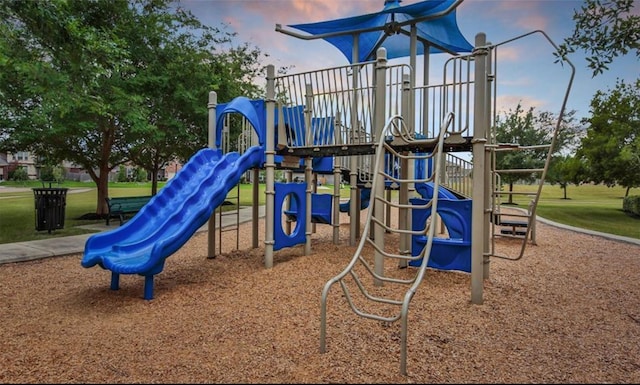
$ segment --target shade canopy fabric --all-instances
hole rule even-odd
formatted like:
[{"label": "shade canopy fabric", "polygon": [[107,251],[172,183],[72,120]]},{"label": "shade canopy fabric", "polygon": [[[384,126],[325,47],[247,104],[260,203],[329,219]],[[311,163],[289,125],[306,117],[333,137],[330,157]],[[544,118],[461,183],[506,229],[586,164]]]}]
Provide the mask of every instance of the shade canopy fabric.
[{"label": "shade canopy fabric", "polygon": [[[374,59],[378,47],[386,47],[388,59],[410,56],[411,39],[409,38],[412,24],[416,26],[417,42],[428,43],[430,53],[448,52],[452,54],[470,52],[474,47],[467,41],[458,28],[455,7],[463,0],[428,0],[400,7],[401,0],[386,0],[383,9],[379,12],[358,16],[313,23],[288,25],[289,27],[303,31],[316,37],[324,39],[339,49],[351,63],[354,63],[353,56],[353,47],[357,42],[358,56],[356,63]],[[425,53],[425,44],[416,44],[416,54],[421,55]]]}]

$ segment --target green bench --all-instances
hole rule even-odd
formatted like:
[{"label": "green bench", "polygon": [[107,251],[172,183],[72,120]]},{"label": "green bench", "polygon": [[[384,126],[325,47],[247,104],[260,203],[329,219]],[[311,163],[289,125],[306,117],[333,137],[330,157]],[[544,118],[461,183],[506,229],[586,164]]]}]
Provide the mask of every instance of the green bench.
[{"label": "green bench", "polygon": [[111,217],[118,217],[121,225],[125,222],[125,215],[137,213],[140,209],[148,203],[152,196],[137,196],[135,197],[115,197],[111,198],[107,197],[106,200],[108,206],[109,212],[106,219],[106,225],[109,226]]}]

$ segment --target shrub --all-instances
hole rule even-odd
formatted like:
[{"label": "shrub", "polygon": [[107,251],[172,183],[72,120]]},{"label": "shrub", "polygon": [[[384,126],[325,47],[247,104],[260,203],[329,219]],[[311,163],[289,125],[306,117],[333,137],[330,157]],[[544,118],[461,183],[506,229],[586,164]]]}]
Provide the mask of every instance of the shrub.
[{"label": "shrub", "polygon": [[637,195],[633,196],[628,196],[624,198],[623,203],[623,210],[625,213],[629,213],[636,216],[640,217],[640,195]]},{"label": "shrub", "polygon": [[45,181],[51,182],[56,181],[54,182],[60,183],[64,181],[64,171],[62,167],[55,165],[44,165],[40,170],[40,180],[44,182]]},{"label": "shrub", "polygon": [[127,182],[127,170],[125,166],[124,165],[120,165],[119,167],[119,171],[117,175],[117,182]]},{"label": "shrub", "polygon": [[142,168],[136,168],[134,172],[134,177],[136,182],[144,182],[148,179],[147,176],[147,171]]},{"label": "shrub", "polygon": [[17,168],[13,171],[9,173],[9,180],[18,181],[27,181],[28,179],[28,173],[26,169],[21,167],[20,167],[18,168]]}]

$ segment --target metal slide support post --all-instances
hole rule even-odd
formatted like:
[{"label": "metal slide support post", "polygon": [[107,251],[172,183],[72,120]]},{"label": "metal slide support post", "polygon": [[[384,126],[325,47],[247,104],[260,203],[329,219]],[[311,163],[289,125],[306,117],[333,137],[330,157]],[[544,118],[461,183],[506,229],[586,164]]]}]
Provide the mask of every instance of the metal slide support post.
[{"label": "metal slide support post", "polygon": [[[208,108],[208,147],[215,150],[216,148],[216,116],[217,94],[214,90],[209,93]],[[215,258],[216,254],[215,249],[216,214],[214,209],[208,221],[208,243],[207,258]]]},{"label": "metal slide support post", "polygon": [[[266,176],[266,183],[265,192],[266,196],[265,221],[265,268],[273,268],[274,243],[275,209],[275,190],[274,192],[275,156],[274,144],[275,138],[275,69],[273,65],[267,65],[267,72],[266,115],[266,147],[265,152],[266,158],[265,162]],[[258,178],[253,183],[259,183]]]},{"label": "metal slide support post", "polygon": [[485,165],[486,121],[485,117],[486,109],[485,105],[486,89],[486,58],[488,54],[486,47],[486,34],[478,33],[475,40],[474,57],[475,64],[474,81],[474,128],[472,149],[474,162],[473,167],[472,214],[471,278],[471,303],[478,304],[483,304],[483,281],[484,277],[483,270],[485,236],[484,223],[485,213],[484,200],[485,190]]},{"label": "metal slide support post", "polygon": [[259,239],[258,235],[259,229],[259,182],[259,173],[260,171],[257,167],[252,169],[252,175],[251,179],[252,185],[252,228],[253,235],[252,236],[252,246],[254,249],[259,247]]},{"label": "metal slide support post", "polygon": [[[257,183],[259,180],[259,173],[260,171],[258,167],[254,167],[251,171],[252,195],[252,248],[259,248],[259,235],[258,237],[259,229],[259,183]],[[253,145],[251,146],[260,145],[258,135],[255,128],[252,131],[251,143]]]},{"label": "metal slide support post", "polygon": [[[378,48],[375,70],[375,98],[373,120],[373,127],[375,130],[375,135],[374,139],[377,144],[384,134],[383,130],[385,125],[386,86],[387,57],[385,48]],[[384,250],[384,237],[385,229],[378,223],[374,223],[374,240],[377,249],[374,253],[374,271],[379,276],[384,276],[384,255],[377,250]],[[381,170],[373,170],[377,174],[376,183],[373,187],[375,191],[374,204],[374,215],[380,223],[384,223],[384,207],[382,203],[384,201],[385,185],[385,180],[380,175]],[[382,286],[383,282],[378,279],[374,279],[374,286]],[[376,152],[385,151],[381,148],[378,148]],[[384,167],[384,161],[381,166]]]},{"label": "metal slide support post", "polygon": [[214,90],[209,93],[208,106],[207,104],[209,114],[208,117],[208,148],[216,149],[216,117],[217,94]]}]

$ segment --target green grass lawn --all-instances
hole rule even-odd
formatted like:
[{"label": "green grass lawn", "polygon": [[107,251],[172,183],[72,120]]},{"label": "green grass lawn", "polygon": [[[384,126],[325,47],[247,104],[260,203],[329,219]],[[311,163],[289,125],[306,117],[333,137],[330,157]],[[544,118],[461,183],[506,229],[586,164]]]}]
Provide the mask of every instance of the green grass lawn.
[{"label": "green grass lawn", "polygon": [[[565,200],[563,191],[559,186],[547,185],[543,186],[542,192],[536,212],[538,216],[563,224],[602,232],[640,239],[640,218],[628,215],[622,211],[622,205],[625,192],[625,188],[586,184],[579,186],[570,185],[567,189],[567,196]],[[523,208],[527,207],[530,198],[523,196],[515,196],[514,201]],[[514,185],[514,191],[534,191],[538,187],[522,185]],[[630,195],[640,195],[640,187],[630,190]],[[502,197],[504,203],[507,197]]]},{"label": "green grass lawn", "polygon": [[[640,219],[625,214],[622,210],[622,201],[625,190],[620,187],[609,188],[601,185],[568,186],[568,199],[563,199],[563,191],[557,186],[545,185],[537,210],[538,215],[553,221],[573,226],[640,239]],[[42,188],[41,182],[16,183],[3,181],[2,186],[23,187],[29,189],[23,192],[7,193],[0,188],[0,244],[82,234],[94,232],[77,226],[98,223],[104,223],[104,219],[83,220],[79,218],[86,214],[95,213],[97,195],[94,183],[68,182],[50,187],[65,187],[70,189],[67,194],[64,229],[54,230],[50,235],[47,231],[36,231],[36,218],[34,194],[31,188]],[[151,183],[110,183],[109,196],[135,196],[150,195]],[[241,184],[238,191],[235,187],[227,194],[227,200],[235,204],[239,195],[240,206],[250,206],[252,202],[252,184]],[[516,196],[514,201],[525,208],[530,198],[524,196]],[[515,185],[515,191],[536,191],[534,186]],[[265,204],[264,183],[259,188],[259,204]],[[341,189],[341,198],[349,198],[349,185]],[[327,185],[328,189],[323,189],[318,192],[333,193],[333,185]],[[640,195],[640,187],[631,191],[630,195]],[[226,211],[237,206],[222,206]]]},{"label": "green grass lawn", "polygon": [[[4,192],[0,187],[0,243],[9,243],[91,233],[95,231],[83,229],[78,226],[96,223],[104,223],[104,220],[95,219],[91,220],[84,220],[80,219],[84,214],[96,213],[97,191],[93,183],[71,182],[66,182],[60,185],[54,185],[50,187],[60,187],[69,188],[66,197],[65,217],[64,228],[54,231],[50,234],[46,231],[36,231],[36,213],[34,193],[30,188],[40,188],[44,186],[39,182],[15,183],[3,181],[2,186],[28,188],[25,192]],[[124,183],[114,184],[109,186],[109,195],[114,196],[126,196],[149,195],[151,190],[151,184]],[[45,187],[49,187],[48,183]]]}]

